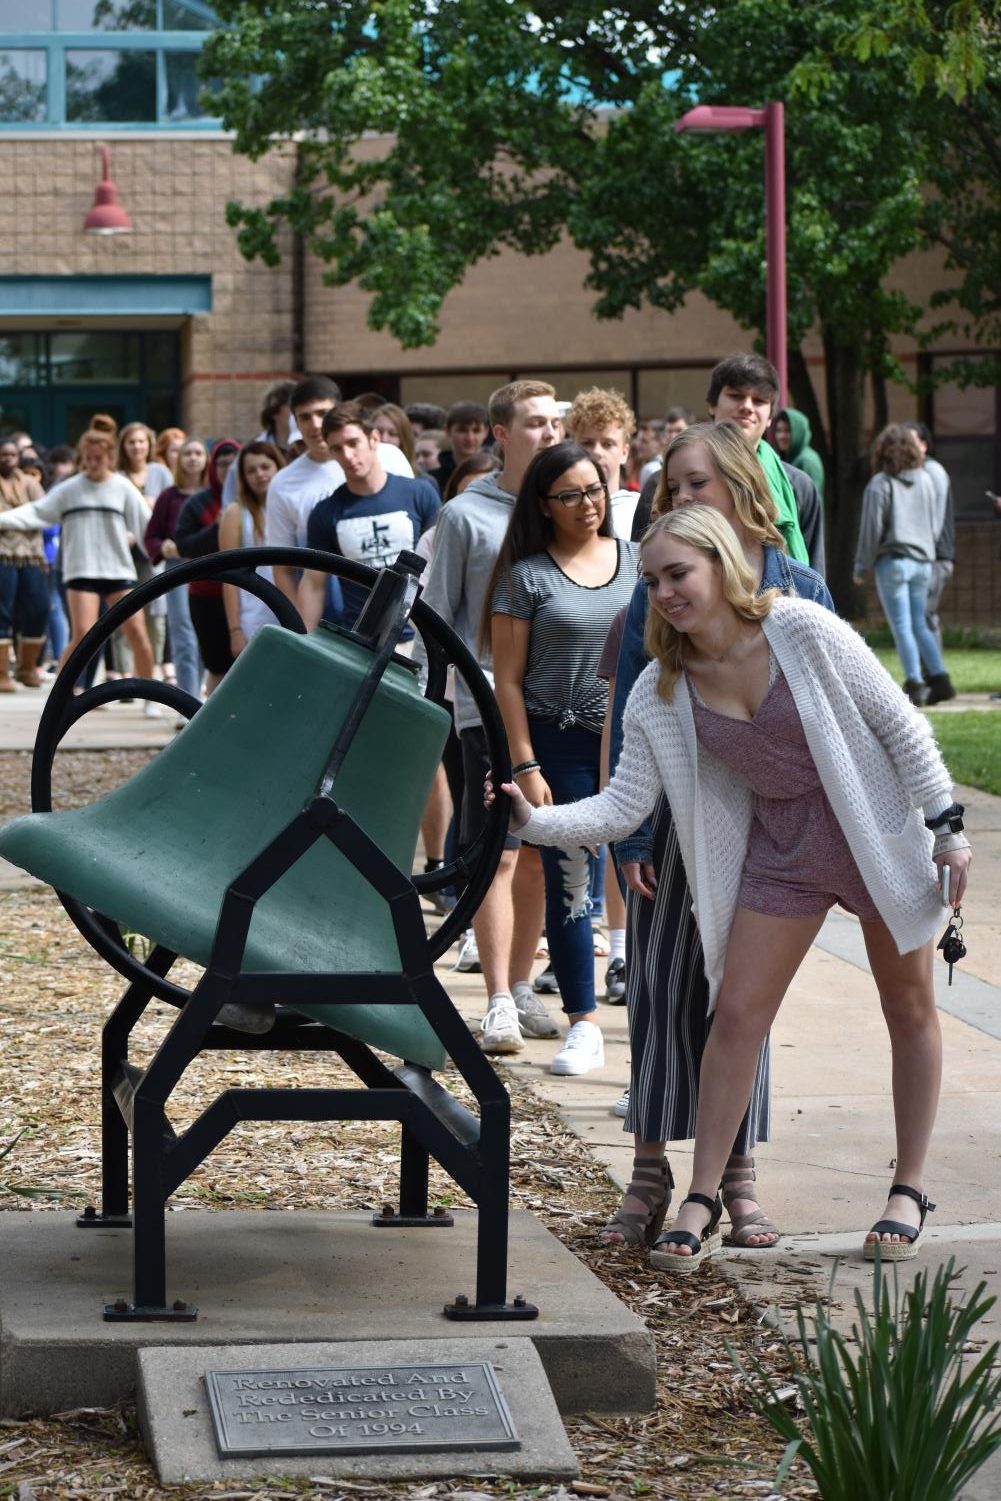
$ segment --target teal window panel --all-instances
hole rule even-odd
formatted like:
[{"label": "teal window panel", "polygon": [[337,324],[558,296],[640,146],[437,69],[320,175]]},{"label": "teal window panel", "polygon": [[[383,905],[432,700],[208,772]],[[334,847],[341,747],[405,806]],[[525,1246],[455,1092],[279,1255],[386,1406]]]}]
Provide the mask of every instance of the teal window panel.
[{"label": "teal window panel", "polygon": [[44,122],[47,116],[48,51],[40,48],[0,48],[0,124],[27,124]]},{"label": "teal window panel", "polygon": [[156,29],[158,24],[156,0],[57,0],[57,28],[61,31],[75,32],[86,31],[112,32]]},{"label": "teal window panel", "polygon": [[0,276],[0,318],[18,317],[95,316],[183,316],[209,313],[212,309],[211,276],[169,276],[86,276],[36,277]]},{"label": "teal window panel", "polygon": [[[219,24],[213,8],[204,0],[31,0],[0,0],[0,130],[12,132],[45,126],[57,129],[178,128],[219,129],[220,122],[199,99],[204,86],[197,76],[197,58],[206,35]],[[206,86],[211,97],[213,81]]]},{"label": "teal window panel", "polygon": [[69,49],[65,52],[66,80],[66,120],[75,123],[154,123],[157,118],[157,68],[155,51],[91,49]]}]

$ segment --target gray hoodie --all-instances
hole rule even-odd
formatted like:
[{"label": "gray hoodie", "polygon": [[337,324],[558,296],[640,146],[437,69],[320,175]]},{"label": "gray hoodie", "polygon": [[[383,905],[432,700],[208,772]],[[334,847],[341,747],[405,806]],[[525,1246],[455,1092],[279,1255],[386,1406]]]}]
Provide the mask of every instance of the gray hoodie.
[{"label": "gray hoodie", "polygon": [[855,573],[862,576],[880,557],[893,556],[931,563],[936,559],[938,539],[946,520],[946,497],[925,468],[904,471],[894,476],[884,473],[874,475],[864,491],[861,523],[856,552]]},{"label": "gray hoodie", "polygon": [[[478,640],[487,587],[511,518],[514,496],[499,485],[493,472],[475,479],[465,491],[444,505],[438,516],[432,560],[423,578],[423,600],[454,629],[479,662],[493,685],[490,653],[480,649]],[[476,705],[458,674],[455,689],[455,721],[457,733],[482,723]],[[426,658],[419,637],[415,642],[414,659],[423,664]]]}]

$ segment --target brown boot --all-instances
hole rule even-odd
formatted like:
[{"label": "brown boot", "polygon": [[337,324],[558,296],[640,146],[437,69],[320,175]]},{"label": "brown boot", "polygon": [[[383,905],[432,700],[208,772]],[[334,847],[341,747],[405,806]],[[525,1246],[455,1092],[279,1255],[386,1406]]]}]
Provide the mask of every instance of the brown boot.
[{"label": "brown boot", "polygon": [[15,677],[18,682],[30,688],[39,688],[44,684],[37,665],[45,645],[45,637],[35,638],[22,638],[18,639]]},{"label": "brown boot", "polygon": [[16,691],[16,687],[10,676],[10,651],[12,643],[9,639],[4,640],[0,639],[0,693],[12,693]]}]

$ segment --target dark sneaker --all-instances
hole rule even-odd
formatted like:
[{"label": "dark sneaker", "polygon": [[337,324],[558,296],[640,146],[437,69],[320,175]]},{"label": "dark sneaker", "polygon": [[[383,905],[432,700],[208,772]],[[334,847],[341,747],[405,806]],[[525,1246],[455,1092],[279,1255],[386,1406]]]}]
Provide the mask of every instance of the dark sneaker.
[{"label": "dark sneaker", "polygon": [[621,1005],[625,1003],[626,980],[626,970],[624,958],[615,958],[610,961],[605,976],[605,999],[607,1003],[614,1005]]},{"label": "dark sneaker", "polygon": [[533,982],[532,989],[537,994],[559,994],[559,986],[554,972],[551,967],[547,967],[544,971],[537,976]]}]

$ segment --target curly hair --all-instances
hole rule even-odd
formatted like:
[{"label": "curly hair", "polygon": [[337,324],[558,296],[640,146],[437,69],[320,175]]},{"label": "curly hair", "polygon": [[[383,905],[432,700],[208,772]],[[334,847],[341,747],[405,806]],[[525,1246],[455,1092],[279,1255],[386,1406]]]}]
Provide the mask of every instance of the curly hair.
[{"label": "curly hair", "polygon": [[621,394],[613,389],[592,388],[578,393],[565,417],[565,425],[568,436],[575,439],[579,433],[604,429],[613,426],[622,426],[624,438],[628,441],[633,435],[636,427],[635,415]]},{"label": "curly hair", "polygon": [[914,431],[907,423],[891,423],[878,434],[873,446],[871,460],[874,473],[884,472],[892,476],[907,470],[921,468],[923,456]]}]

